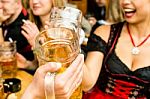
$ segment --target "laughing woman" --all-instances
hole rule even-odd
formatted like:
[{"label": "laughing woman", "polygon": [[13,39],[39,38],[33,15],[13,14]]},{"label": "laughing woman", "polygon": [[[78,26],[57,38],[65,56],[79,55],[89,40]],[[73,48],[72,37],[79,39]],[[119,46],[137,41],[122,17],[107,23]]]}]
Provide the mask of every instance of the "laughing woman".
[{"label": "laughing woman", "polygon": [[[51,10],[53,5],[52,2],[52,0],[29,0],[29,4],[30,8],[28,9],[30,12],[30,20],[23,20],[24,24],[22,27],[23,29],[24,30],[20,32],[26,37],[26,38],[31,46],[33,47],[34,45],[35,38],[37,34],[39,34],[40,31],[44,30],[44,27],[47,21],[49,21],[50,15]],[[20,60],[19,63],[19,68],[25,68],[30,70],[34,70],[36,69],[38,65],[37,64],[37,60],[35,59],[32,63],[27,61],[24,57],[18,54],[17,55],[18,60]]]},{"label": "laughing woman", "polygon": [[25,23],[22,28],[26,31],[22,31],[22,35],[23,33],[24,35],[28,40],[29,42],[33,47],[34,43],[33,40],[36,34],[37,35],[40,31],[44,30],[44,25],[45,27],[46,22],[48,22],[50,17],[50,13],[53,5],[52,0],[29,0],[30,12],[30,22],[29,20],[27,21],[24,20],[24,24]]},{"label": "laughing woman", "polygon": [[100,26],[90,37],[88,43],[88,53],[87,58],[85,62],[84,72],[83,85],[83,89],[86,93],[84,99],[150,99],[149,95],[150,91],[150,60],[149,62],[150,56],[150,4],[150,0],[119,0],[119,3],[124,14],[125,21],[115,24],[109,26],[109,25]]}]

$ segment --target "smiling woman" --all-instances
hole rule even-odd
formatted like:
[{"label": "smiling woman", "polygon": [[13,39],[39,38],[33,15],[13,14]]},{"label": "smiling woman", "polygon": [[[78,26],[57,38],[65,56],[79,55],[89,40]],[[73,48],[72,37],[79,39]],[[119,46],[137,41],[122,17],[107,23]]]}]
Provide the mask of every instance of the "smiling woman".
[{"label": "smiling woman", "polygon": [[51,10],[53,6],[52,0],[29,0],[29,7],[30,5],[29,13],[30,11],[29,18],[30,20],[23,21],[24,23],[24,25],[22,27],[24,31],[20,32],[28,39],[28,41],[33,48],[34,46],[34,41],[37,34],[41,31],[45,29],[44,27],[46,24],[46,22],[49,22],[50,14]]},{"label": "smiling woman", "polygon": [[[150,60],[149,62],[150,54],[150,46],[149,48],[150,42],[150,5],[150,0],[143,0],[145,1],[137,0],[118,0],[119,1],[114,3],[116,3],[116,5],[120,4],[119,10],[123,13],[125,21],[116,23],[111,25],[104,25],[97,28],[92,35],[90,35],[87,46],[88,50],[88,54],[85,61],[85,65],[83,81],[82,85],[85,92],[84,99],[140,99],[149,99],[150,87]],[[109,2],[113,1],[117,1],[117,0],[108,0]]]},{"label": "smiling woman", "polygon": [[29,0],[29,4],[31,9],[31,18],[30,16],[31,20],[31,21],[35,22],[39,29],[42,30],[44,28],[45,22],[45,21],[49,21],[50,15],[51,10],[53,5],[52,2],[52,0],[39,0],[37,1],[33,0]]}]

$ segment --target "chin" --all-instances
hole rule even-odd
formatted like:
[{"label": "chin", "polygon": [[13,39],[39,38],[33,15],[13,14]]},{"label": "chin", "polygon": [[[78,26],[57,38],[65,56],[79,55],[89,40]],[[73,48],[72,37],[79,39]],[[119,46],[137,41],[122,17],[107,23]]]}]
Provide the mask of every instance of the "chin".
[{"label": "chin", "polygon": [[32,11],[34,14],[41,13],[43,11],[39,9],[32,9]]},{"label": "chin", "polygon": [[33,12],[34,15],[37,16],[41,15],[41,13],[37,12]]},{"label": "chin", "polygon": [[132,20],[126,20],[128,23],[133,24],[138,24],[139,22],[140,21]]},{"label": "chin", "polygon": [[129,18],[125,18],[125,21],[129,23],[135,23],[136,21],[132,18],[133,19]]}]

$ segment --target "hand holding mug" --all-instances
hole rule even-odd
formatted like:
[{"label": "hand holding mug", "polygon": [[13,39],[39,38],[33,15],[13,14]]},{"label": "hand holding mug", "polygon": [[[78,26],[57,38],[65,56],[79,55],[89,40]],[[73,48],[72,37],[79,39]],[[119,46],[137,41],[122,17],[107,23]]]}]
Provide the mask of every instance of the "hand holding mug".
[{"label": "hand holding mug", "polygon": [[[68,99],[77,87],[81,84],[83,73],[84,58],[83,55],[79,54],[78,56],[68,68],[61,74],[56,75],[55,78],[55,95],[57,99]],[[48,72],[54,72],[58,71],[61,67],[62,66],[58,63],[54,62],[50,62],[44,65],[39,67],[36,72],[34,76],[33,80],[26,90],[21,99],[26,99],[27,96],[28,98],[29,99],[45,99],[44,86],[44,82],[45,76],[47,73]]]}]

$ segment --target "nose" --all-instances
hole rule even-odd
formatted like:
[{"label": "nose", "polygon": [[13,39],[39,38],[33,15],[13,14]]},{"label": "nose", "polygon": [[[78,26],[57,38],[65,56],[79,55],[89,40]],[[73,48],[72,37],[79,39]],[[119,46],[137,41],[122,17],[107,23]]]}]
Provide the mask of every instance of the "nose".
[{"label": "nose", "polygon": [[123,4],[127,4],[131,2],[131,0],[121,0]]},{"label": "nose", "polygon": [[120,0],[120,6],[122,6],[129,5],[131,2],[131,0]]},{"label": "nose", "polygon": [[40,1],[38,0],[32,0],[33,3],[38,3]]}]

